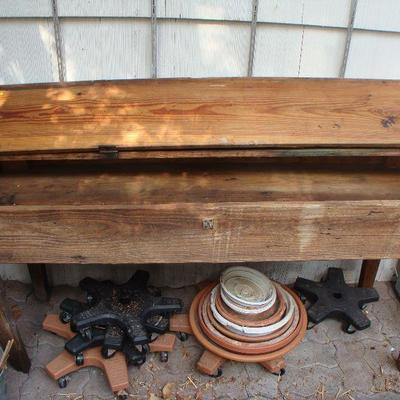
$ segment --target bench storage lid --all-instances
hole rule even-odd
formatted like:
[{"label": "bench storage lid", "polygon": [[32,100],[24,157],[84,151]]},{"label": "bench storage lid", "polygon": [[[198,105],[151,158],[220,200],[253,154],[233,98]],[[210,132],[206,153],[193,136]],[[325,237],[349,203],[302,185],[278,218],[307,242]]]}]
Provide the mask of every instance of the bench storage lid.
[{"label": "bench storage lid", "polygon": [[307,149],[312,152],[318,149],[333,149],[341,151],[347,149],[364,149],[367,155],[374,149],[393,151],[400,146],[400,82],[366,80],[231,78],[227,79],[169,79],[10,86],[0,87],[0,157],[26,156],[41,157],[64,154],[71,158],[80,158],[82,154],[102,154],[108,156],[115,153],[156,151],[203,151],[270,150],[297,149]]}]

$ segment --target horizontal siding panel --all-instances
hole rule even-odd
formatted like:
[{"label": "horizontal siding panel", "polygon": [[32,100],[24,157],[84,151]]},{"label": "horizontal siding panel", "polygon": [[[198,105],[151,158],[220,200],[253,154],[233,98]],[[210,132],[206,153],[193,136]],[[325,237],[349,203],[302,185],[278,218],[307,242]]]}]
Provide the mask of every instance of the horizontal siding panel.
[{"label": "horizontal siding panel", "polygon": [[298,76],[302,37],[303,30],[298,27],[285,27],[274,25],[257,25],[254,65],[253,76],[262,76],[293,77]]},{"label": "horizontal siding panel", "polygon": [[285,23],[292,24],[304,24],[338,27],[347,27],[350,13],[351,0],[259,0],[258,19],[259,22]]},{"label": "horizontal siding panel", "polygon": [[357,28],[377,30],[400,32],[400,0],[359,0],[358,2],[355,20],[355,27]]},{"label": "horizontal siding panel", "polygon": [[385,33],[361,31],[352,32],[353,34],[346,73],[346,78],[394,79],[400,79],[400,70],[399,66],[400,60],[400,35],[396,33]]},{"label": "horizontal siding panel", "polygon": [[62,31],[66,64],[66,78],[71,81],[80,80],[123,79],[149,78],[151,69],[151,21],[139,20],[134,21],[109,19],[105,20],[92,19],[84,22],[74,19],[67,19],[62,22]]},{"label": "horizontal siding panel", "polygon": [[221,20],[251,21],[252,17],[252,0],[206,0],[202,1],[192,0],[157,0],[157,16],[160,18],[175,18],[198,19]]},{"label": "horizontal siding panel", "polygon": [[58,0],[58,11],[60,16],[71,17],[151,17],[151,0],[68,0]]},{"label": "horizontal siding panel", "polygon": [[0,0],[0,17],[47,17],[52,15],[51,0]]},{"label": "horizontal siding panel", "polygon": [[159,77],[212,77],[245,76],[247,71],[251,26],[238,23],[213,23],[176,21],[160,21],[158,28],[158,45],[159,63],[158,67]]},{"label": "horizontal siding panel", "polygon": [[335,29],[305,28],[303,42],[299,75],[301,77],[313,77],[332,78],[339,77],[340,70],[344,52],[347,33],[343,30]]},{"label": "horizontal siding panel", "polygon": [[14,84],[25,83],[52,82],[58,80],[57,64],[54,41],[53,26],[51,22],[46,20],[1,20],[0,25],[0,84]]},{"label": "horizontal siding panel", "polygon": [[255,76],[296,77],[336,77],[338,76],[343,55],[346,37],[346,31],[337,29],[328,29],[305,27],[285,27],[278,25],[262,25],[257,27],[256,48],[255,56],[254,73]]}]

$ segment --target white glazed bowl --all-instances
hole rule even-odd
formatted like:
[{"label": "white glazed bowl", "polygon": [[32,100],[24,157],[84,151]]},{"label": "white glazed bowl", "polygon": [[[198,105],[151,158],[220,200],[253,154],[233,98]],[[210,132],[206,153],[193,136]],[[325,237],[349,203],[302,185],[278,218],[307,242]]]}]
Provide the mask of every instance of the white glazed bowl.
[{"label": "white glazed bowl", "polygon": [[227,269],[222,273],[220,278],[221,294],[227,303],[233,303],[234,306],[253,309],[265,309],[268,305],[272,305],[276,296],[276,292],[275,287],[269,279],[262,273],[254,269],[242,266],[235,266]]}]

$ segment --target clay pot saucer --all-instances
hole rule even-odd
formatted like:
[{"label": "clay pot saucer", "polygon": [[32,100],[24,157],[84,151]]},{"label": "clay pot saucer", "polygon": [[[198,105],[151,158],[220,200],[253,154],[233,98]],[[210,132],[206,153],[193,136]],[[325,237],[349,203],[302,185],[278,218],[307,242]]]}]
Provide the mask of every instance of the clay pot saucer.
[{"label": "clay pot saucer", "polygon": [[211,291],[211,297],[210,304],[212,311],[213,315],[218,322],[229,330],[235,333],[242,335],[254,337],[257,336],[264,336],[271,333],[279,329],[287,323],[291,318],[294,312],[295,308],[295,302],[291,295],[287,294],[289,293],[280,287],[282,286],[277,285],[277,291],[281,292],[287,307],[284,316],[279,320],[273,324],[268,325],[256,326],[249,326],[245,324],[238,324],[230,320],[225,318],[220,314],[215,306],[215,301],[217,293],[218,286],[214,287]]},{"label": "clay pot saucer", "polygon": [[300,317],[298,308],[296,307],[290,326],[281,336],[263,342],[253,343],[243,342],[229,338],[223,335],[217,330],[212,325],[208,318],[207,311],[207,306],[210,300],[210,293],[200,299],[198,314],[200,326],[205,334],[218,345],[229,351],[242,354],[257,354],[266,353],[277,350],[284,347],[293,340],[293,338],[299,333],[299,326],[298,324]]},{"label": "clay pot saucer", "polygon": [[286,304],[284,300],[281,292],[277,289],[277,300],[271,309],[266,312],[256,315],[247,315],[239,314],[230,309],[223,301],[220,295],[219,289],[215,299],[215,306],[219,313],[225,318],[239,325],[247,326],[252,327],[256,327],[267,326],[275,323],[280,320],[286,309]]},{"label": "clay pot saucer", "polygon": [[215,284],[211,284],[196,295],[191,305],[189,315],[189,321],[194,335],[199,342],[210,352],[223,359],[241,362],[249,362],[262,363],[282,358],[287,353],[296,347],[304,337],[307,325],[307,315],[304,306],[298,297],[290,289],[285,287],[284,289],[293,297],[299,311],[299,322],[297,326],[296,333],[292,334],[291,341],[281,348],[270,352],[259,354],[248,354],[246,355],[227,350],[218,345],[209,338],[203,331],[200,322],[198,311],[201,300],[215,287]]},{"label": "clay pot saucer", "polygon": [[212,313],[210,305],[208,305],[207,314],[208,314],[208,318],[213,326],[225,336],[230,338],[236,340],[243,342],[255,343],[273,339],[283,334],[287,330],[289,325],[291,324],[292,320],[288,321],[288,323],[281,328],[274,332],[263,336],[253,337],[247,336],[232,332],[219,323],[214,317]]}]

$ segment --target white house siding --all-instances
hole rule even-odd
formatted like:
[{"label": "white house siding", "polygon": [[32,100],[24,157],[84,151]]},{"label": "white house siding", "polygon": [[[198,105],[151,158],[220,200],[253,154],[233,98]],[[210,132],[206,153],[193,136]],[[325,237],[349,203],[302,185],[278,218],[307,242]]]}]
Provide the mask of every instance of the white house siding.
[{"label": "white house siding", "polygon": [[[65,81],[107,79],[129,79],[157,77],[194,77],[252,76],[291,77],[339,77],[342,69],[346,78],[400,79],[400,0],[357,0],[353,29],[348,30],[352,6],[351,0],[94,0],[56,0],[61,40],[59,45]],[[51,0],[0,0],[0,84],[10,84],[58,81],[60,79]],[[333,262],[264,263],[259,266],[272,276],[285,282],[292,282],[297,275],[318,279],[328,267],[333,265],[345,268],[347,279],[354,281],[359,277],[360,261]],[[124,280],[132,273],[134,267],[120,266],[62,266],[48,266],[54,284],[76,284],[85,275]],[[221,266],[202,266],[198,268],[151,266],[154,283],[178,286],[200,280],[220,270]],[[30,281],[26,266],[0,266],[0,277]],[[383,260],[377,278],[386,281],[393,277],[395,260]],[[253,20],[253,6],[258,3],[257,21]],[[344,60],[346,46],[350,42],[347,59]],[[152,21],[152,2],[155,7]],[[250,44],[254,36],[254,47]]]}]

